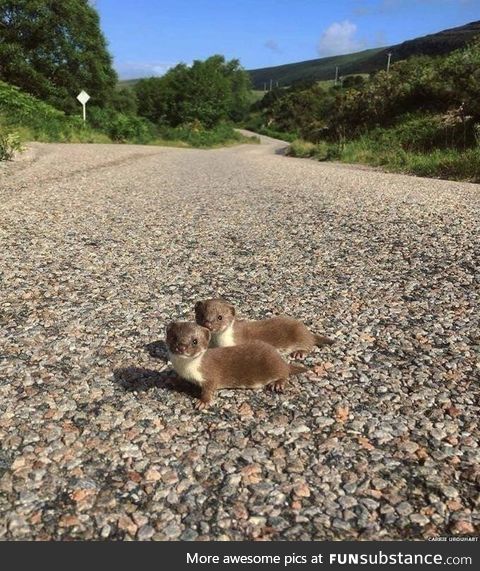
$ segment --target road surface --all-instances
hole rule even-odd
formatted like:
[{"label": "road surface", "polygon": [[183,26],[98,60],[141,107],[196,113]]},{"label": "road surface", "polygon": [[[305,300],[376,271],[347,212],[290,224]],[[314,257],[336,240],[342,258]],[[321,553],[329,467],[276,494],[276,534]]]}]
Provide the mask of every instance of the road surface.
[{"label": "road surface", "polygon": [[[165,539],[392,539],[478,533],[479,433],[479,186],[389,174],[361,167],[283,157],[284,143],[262,137],[262,144],[209,150],[114,145],[32,144],[25,156],[0,166],[1,327],[0,343],[0,538]],[[220,295],[230,299],[244,317],[259,318],[283,312],[305,321],[312,329],[335,338],[334,346],[318,349],[305,362],[313,371],[294,379],[283,396],[260,391],[222,391],[209,411],[196,412],[190,388],[172,376],[162,343],[165,326],[170,320],[192,318],[195,300]]]}]

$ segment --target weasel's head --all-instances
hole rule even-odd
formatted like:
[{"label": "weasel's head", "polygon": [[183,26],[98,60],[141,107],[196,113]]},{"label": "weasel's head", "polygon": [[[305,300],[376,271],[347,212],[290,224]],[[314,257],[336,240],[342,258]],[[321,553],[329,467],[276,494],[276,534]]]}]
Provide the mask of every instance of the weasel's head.
[{"label": "weasel's head", "polygon": [[209,345],[211,335],[209,330],[201,326],[191,322],[172,322],[167,326],[166,333],[166,343],[170,352],[174,355],[187,358],[191,358],[196,357],[205,352]]},{"label": "weasel's head", "polygon": [[197,302],[195,306],[196,323],[206,328],[213,333],[219,333],[225,331],[229,326],[233,324],[235,316],[235,308],[225,300],[221,299],[211,299]]}]

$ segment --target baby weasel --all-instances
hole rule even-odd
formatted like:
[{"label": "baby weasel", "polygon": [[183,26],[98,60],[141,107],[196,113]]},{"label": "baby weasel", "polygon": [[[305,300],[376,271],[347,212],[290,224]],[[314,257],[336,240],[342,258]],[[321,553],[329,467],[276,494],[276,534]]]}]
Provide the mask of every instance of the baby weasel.
[{"label": "baby weasel", "polygon": [[211,299],[197,302],[195,306],[196,322],[212,331],[212,345],[219,347],[227,347],[242,344],[251,341],[263,341],[279,350],[286,351],[294,358],[302,358],[316,346],[332,344],[334,341],[326,337],[312,333],[302,322],[286,316],[280,316],[269,319],[253,321],[235,319],[235,308],[225,300],[219,299]]},{"label": "baby weasel", "polygon": [[211,401],[215,391],[224,388],[259,388],[267,386],[271,390],[282,392],[289,376],[307,371],[305,367],[287,364],[272,346],[262,342],[252,342],[240,346],[209,349],[211,334],[209,330],[194,323],[186,322],[175,322],[168,325],[166,332],[166,341],[169,352],[169,357],[177,374],[183,378],[200,386],[201,390],[201,398],[196,407],[200,409],[206,408]]}]

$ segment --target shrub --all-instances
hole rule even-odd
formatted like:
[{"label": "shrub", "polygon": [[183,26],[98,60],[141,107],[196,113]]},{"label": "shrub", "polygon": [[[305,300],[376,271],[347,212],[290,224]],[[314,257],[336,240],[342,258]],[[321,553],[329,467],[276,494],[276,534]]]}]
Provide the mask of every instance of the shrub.
[{"label": "shrub", "polygon": [[330,145],[325,142],[315,143],[317,144],[298,139],[293,141],[287,150],[287,155],[300,158],[314,158],[320,161],[323,161],[328,159],[335,158],[337,154],[334,146]]},{"label": "shrub", "polygon": [[194,122],[175,127],[168,127],[164,126],[160,128],[160,137],[167,141],[182,141],[193,147],[206,147],[219,146],[230,143],[237,142],[241,142],[246,139],[229,124],[225,123],[221,123],[211,129],[205,129],[199,121]]},{"label": "shrub", "polygon": [[78,116],[68,116],[49,105],[23,92],[15,87],[0,81],[0,117],[6,129],[11,128],[18,132],[24,134],[22,138],[47,142],[86,141],[97,141],[100,135],[83,123],[82,119]]},{"label": "shrub", "polygon": [[137,116],[117,112],[111,109],[104,109],[92,107],[89,111],[88,120],[93,127],[107,134],[113,141],[120,142],[132,142],[144,144],[152,141],[156,135],[156,131],[152,123],[145,119]]},{"label": "shrub", "polygon": [[223,56],[215,55],[203,61],[195,60],[190,67],[182,63],[172,68],[164,76],[140,80],[134,87],[137,97],[139,114],[158,124],[163,124],[172,127],[180,127],[198,120],[206,127],[210,129],[222,121],[229,120],[239,121],[243,119],[249,106],[250,96],[250,82],[248,74],[242,69],[238,60],[226,61]]},{"label": "shrub", "polygon": [[11,160],[16,152],[20,152],[24,150],[21,144],[20,139],[17,133],[8,133],[0,131],[0,160]]},{"label": "shrub", "polygon": [[287,150],[287,154],[294,157],[301,158],[309,158],[314,156],[316,145],[310,142],[298,139],[293,141]]}]

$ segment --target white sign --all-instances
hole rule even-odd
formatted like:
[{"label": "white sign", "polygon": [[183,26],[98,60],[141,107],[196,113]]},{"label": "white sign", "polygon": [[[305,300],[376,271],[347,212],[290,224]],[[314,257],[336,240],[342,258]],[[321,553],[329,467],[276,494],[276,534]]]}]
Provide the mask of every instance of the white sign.
[{"label": "white sign", "polygon": [[77,100],[82,104],[83,108],[83,120],[86,121],[86,104],[90,98],[90,96],[83,89],[77,96]]},{"label": "white sign", "polygon": [[82,90],[77,97],[77,98],[80,102],[83,105],[87,103],[90,98],[90,96],[83,90]]}]

